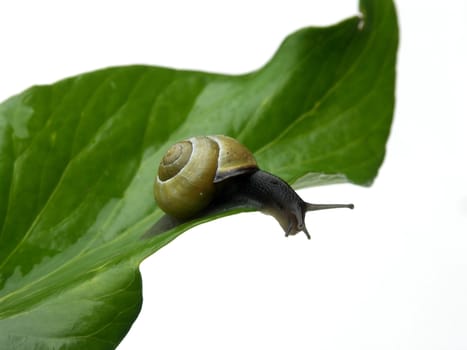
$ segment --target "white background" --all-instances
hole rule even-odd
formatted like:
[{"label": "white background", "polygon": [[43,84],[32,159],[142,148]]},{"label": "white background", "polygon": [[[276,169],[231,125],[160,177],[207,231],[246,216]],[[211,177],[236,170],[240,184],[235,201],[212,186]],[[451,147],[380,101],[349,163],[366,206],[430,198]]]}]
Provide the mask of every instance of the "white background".
[{"label": "white background", "polygon": [[[118,349],[467,349],[467,33],[467,1],[404,1],[397,2],[401,32],[397,85],[397,106],[386,159],[373,186],[366,189],[349,185],[330,186],[299,191],[303,198],[313,202],[355,202],[356,209],[312,213],[306,218],[312,241],[301,235],[286,239],[277,223],[270,217],[255,213],[238,215],[200,226],[187,232],[143,263],[144,304],[140,316]],[[268,60],[286,35],[304,26],[331,24],[357,13],[357,0],[296,0],[263,2],[242,0],[234,2],[204,1],[44,1],[2,1],[0,8],[0,101],[34,84],[50,83],[65,77],[108,66],[139,63],[230,73],[242,73],[256,69]]]}]

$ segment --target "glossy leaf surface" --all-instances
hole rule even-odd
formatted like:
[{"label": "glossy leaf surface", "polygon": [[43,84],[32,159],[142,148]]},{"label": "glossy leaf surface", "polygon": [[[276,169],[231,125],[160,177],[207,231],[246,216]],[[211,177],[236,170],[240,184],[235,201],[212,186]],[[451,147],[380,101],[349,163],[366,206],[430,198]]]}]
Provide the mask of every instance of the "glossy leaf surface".
[{"label": "glossy leaf surface", "polygon": [[187,224],[149,239],[142,239],[143,233],[163,214],[155,205],[152,195],[154,175],[161,156],[171,143],[190,136],[205,134],[227,134],[238,139],[252,150],[262,168],[278,175],[298,187],[342,181],[368,186],[373,181],[383,160],[394,107],[395,64],[398,38],[396,16],[392,1],[365,1],[361,3],[362,17],[354,17],[328,28],[305,28],[288,37],[271,60],[260,70],[239,77],[146,66],[117,67],[75,76],[52,85],[34,87],[0,104],[0,349],[111,349],[117,346],[137,316],[141,305],[141,281],[138,267],[141,261],[190,227],[214,218],[207,218]]}]

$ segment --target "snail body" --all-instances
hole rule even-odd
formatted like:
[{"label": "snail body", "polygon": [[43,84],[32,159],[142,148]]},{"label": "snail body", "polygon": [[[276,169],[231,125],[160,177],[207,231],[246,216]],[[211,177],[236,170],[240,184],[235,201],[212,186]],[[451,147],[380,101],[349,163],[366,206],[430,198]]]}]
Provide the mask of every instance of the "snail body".
[{"label": "snail body", "polygon": [[243,145],[234,139],[224,135],[194,137],[177,143],[170,147],[161,161],[154,185],[154,196],[160,208],[175,221],[182,222],[197,218],[212,212],[238,207],[259,210],[276,218],[288,237],[302,231],[310,238],[305,222],[305,215],[307,211],[333,208],[353,208],[353,204],[313,204],[303,201],[293,189],[284,181],[278,177],[267,172],[260,170],[252,153]]}]

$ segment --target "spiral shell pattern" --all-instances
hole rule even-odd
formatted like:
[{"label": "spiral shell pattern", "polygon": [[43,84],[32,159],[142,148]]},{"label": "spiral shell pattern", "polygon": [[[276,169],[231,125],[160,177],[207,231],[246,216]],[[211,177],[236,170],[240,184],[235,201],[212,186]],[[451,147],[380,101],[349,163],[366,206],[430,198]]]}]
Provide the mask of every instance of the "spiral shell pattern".
[{"label": "spiral shell pattern", "polygon": [[179,219],[186,219],[194,216],[209,205],[216,193],[217,184],[237,175],[255,171],[258,169],[257,163],[250,151],[244,146],[234,139],[223,135],[195,137],[181,141],[170,147],[161,161],[154,186],[154,194],[156,201],[161,209],[168,214]]}]

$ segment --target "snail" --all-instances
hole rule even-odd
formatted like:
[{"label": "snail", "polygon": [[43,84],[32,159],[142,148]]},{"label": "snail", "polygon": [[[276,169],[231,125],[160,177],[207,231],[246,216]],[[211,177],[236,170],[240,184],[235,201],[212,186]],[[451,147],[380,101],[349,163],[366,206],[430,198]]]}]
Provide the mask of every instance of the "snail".
[{"label": "snail", "polygon": [[307,211],[335,208],[348,208],[353,209],[353,204],[314,204],[303,201],[295,191],[284,181],[278,177],[260,169],[253,155],[246,147],[236,140],[230,137],[222,135],[193,137],[170,146],[160,163],[154,185],[154,194],[157,204],[167,215],[152,232],[166,230],[179,224],[217,212],[234,208],[243,208],[257,210],[273,216],[279,223],[287,236],[303,231],[310,240],[310,235],[305,224],[305,215]]}]

